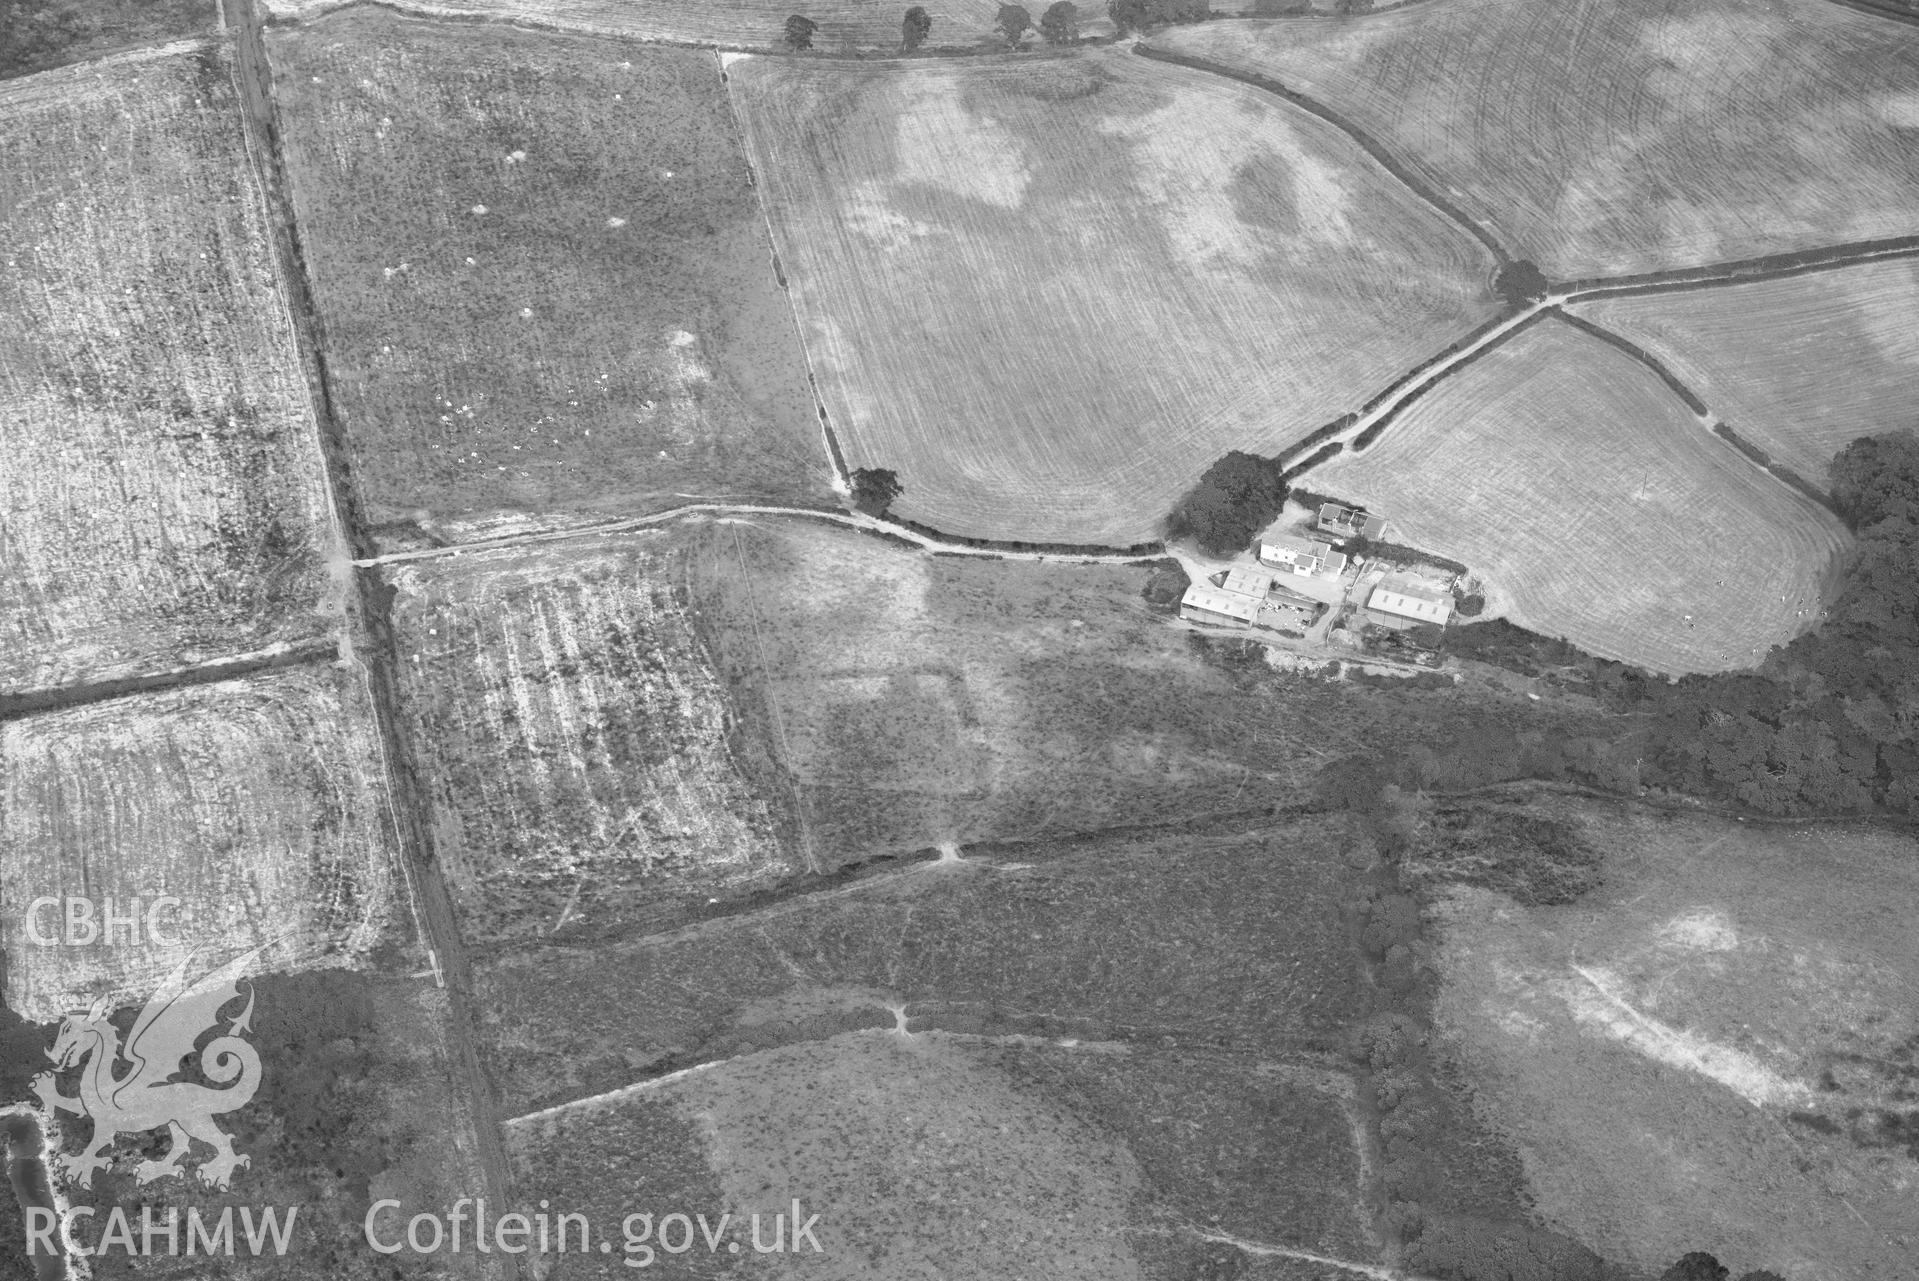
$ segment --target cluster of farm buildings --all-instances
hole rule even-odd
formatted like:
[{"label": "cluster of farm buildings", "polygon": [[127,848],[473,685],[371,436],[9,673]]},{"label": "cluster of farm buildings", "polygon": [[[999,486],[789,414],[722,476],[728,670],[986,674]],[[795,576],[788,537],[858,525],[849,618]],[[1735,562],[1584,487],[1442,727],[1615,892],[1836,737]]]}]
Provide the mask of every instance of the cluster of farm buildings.
[{"label": "cluster of farm buildings", "polygon": [[[1384,533],[1384,520],[1359,509],[1329,502],[1318,509],[1306,534],[1270,530],[1258,543],[1258,566],[1234,565],[1218,581],[1192,584],[1181,599],[1180,616],[1190,621],[1239,628],[1262,627],[1303,634],[1327,607],[1322,601],[1284,585],[1288,577],[1339,581],[1352,560],[1338,545],[1353,537],[1378,538]],[[1454,603],[1450,592],[1408,576],[1388,575],[1372,587],[1363,604],[1364,622],[1400,630],[1423,624],[1447,625]]]}]

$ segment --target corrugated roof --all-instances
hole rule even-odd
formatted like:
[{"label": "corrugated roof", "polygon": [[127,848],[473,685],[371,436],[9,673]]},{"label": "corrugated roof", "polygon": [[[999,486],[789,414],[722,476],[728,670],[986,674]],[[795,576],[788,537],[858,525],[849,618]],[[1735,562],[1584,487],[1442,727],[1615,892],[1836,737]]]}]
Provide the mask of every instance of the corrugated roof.
[{"label": "corrugated roof", "polygon": [[1195,584],[1188,588],[1181,602],[1182,608],[1195,608],[1248,622],[1252,621],[1258,607],[1257,602],[1244,595],[1205,585]]},{"label": "corrugated roof", "polygon": [[1270,591],[1272,584],[1272,575],[1265,571],[1247,566],[1235,566],[1230,568],[1222,585],[1223,590],[1254,597],[1263,597]]}]

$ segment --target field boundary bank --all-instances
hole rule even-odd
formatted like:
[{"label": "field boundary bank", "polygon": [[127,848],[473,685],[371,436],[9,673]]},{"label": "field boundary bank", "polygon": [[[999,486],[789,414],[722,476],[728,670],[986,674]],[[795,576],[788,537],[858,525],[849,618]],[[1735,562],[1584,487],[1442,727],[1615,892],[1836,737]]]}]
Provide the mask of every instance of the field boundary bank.
[{"label": "field boundary bank", "polygon": [[1834,4],[1870,15],[1910,25],[1919,26],[1919,11],[1896,8],[1889,5],[1875,3],[1871,0],[1830,0]]},{"label": "field boundary bank", "polygon": [[1146,545],[1150,550],[1087,549],[1092,545],[991,543],[986,540],[963,540],[918,526],[837,509],[767,504],[739,504],[700,502],[667,509],[661,512],[557,530],[533,531],[474,542],[370,556],[354,560],[355,569],[375,569],[387,565],[637,531],[698,515],[764,515],[807,519],[835,524],[931,554],[1008,560],[1067,561],[1076,563],[1130,565],[1148,564],[1165,558],[1165,550],[1157,544]]},{"label": "field boundary bank", "polygon": [[1561,318],[1577,330],[1620,351],[1651,371],[1700,419],[1714,437],[1734,450],[1743,460],[1788,489],[1798,498],[1809,501],[1835,516],[1839,515],[1829,496],[1783,464],[1776,464],[1765,451],[1741,437],[1712,410],[1701,397],[1658,357],[1629,338],[1583,317],[1555,307]]},{"label": "field boundary bank", "polygon": [[1477,222],[1377,139],[1335,110],[1269,76],[1237,69],[1205,58],[1161,49],[1140,40],[1131,45],[1131,52],[1142,57],[1242,83],[1272,95],[1334,126],[1353,140],[1388,173],[1488,250],[1501,267],[1516,260],[1492,232]]},{"label": "field boundary bank", "polygon": [[1616,277],[1594,277],[1556,283],[1551,289],[1561,302],[1569,305],[1602,299],[1735,286],[1830,271],[1838,271],[1877,262],[1919,257],[1919,234],[1896,237],[1850,242],[1813,249]]},{"label": "field boundary bank", "polygon": [[267,671],[280,670],[336,659],[341,652],[337,638],[317,638],[244,654],[228,656],[164,672],[140,674],[100,681],[87,681],[0,694],[0,722],[109,701],[128,696],[204,686],[242,678]]},{"label": "field boundary bank", "polygon": [[1425,790],[1424,796],[1446,800],[1497,799],[1501,793],[1545,792],[1619,804],[1666,815],[1716,818],[1765,827],[1796,829],[1830,826],[1879,829],[1910,836],[1919,835],[1919,820],[1888,812],[1866,813],[1851,811],[1789,816],[1773,815],[1675,793],[1666,793],[1676,800],[1609,790],[1586,784],[1541,778],[1517,778],[1459,790]]},{"label": "field boundary bank", "polygon": [[69,75],[86,70],[98,70],[109,65],[142,63],[215,46],[223,42],[227,30],[223,27],[193,35],[179,36],[160,41],[131,42],[96,51],[87,55],[36,69],[0,77],[0,109],[16,106],[15,98],[32,99],[43,87],[32,83],[42,77]]},{"label": "field boundary bank", "polygon": [[[447,992],[449,1110],[473,1128],[474,1159],[482,1186],[506,1203],[512,1187],[496,1093],[480,1062],[471,970],[425,820],[424,795],[405,730],[394,675],[396,645],[386,610],[391,597],[373,575],[356,574],[345,625],[363,625],[366,644],[356,648],[357,667],[366,685],[403,875],[437,983]],[[232,73],[275,253],[274,257],[312,402],[326,492],[335,526],[350,548],[372,550],[353,481],[348,441],[335,409],[322,322],[311,287],[291,185],[284,165],[272,72],[258,0],[218,0],[236,48]],[[505,1278],[516,1271],[501,1261],[481,1274]]]}]

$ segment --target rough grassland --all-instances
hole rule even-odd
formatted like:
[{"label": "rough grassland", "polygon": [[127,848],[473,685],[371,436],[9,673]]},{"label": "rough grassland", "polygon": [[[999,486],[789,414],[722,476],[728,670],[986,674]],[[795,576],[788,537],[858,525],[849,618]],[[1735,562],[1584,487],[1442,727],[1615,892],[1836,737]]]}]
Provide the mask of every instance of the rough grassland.
[{"label": "rough grassland", "polygon": [[1155,33],[1154,44],[1269,75],[1336,108],[1421,169],[1553,276],[1576,277],[1654,270],[1919,231],[1919,31],[1820,0],[1786,0],[1762,6],[1726,0],[1618,0],[1614,3],[1535,3],[1531,0],[1445,0],[1357,22],[1213,23]]},{"label": "rough grassland", "polygon": [[1716,821],[1655,818],[1581,806],[1574,816],[1605,853],[1604,887],[1569,908],[1525,908],[1486,890],[1458,890],[1440,914],[1441,1026],[1469,1063],[1487,1119],[1517,1142],[1540,1214],[1603,1254],[1652,1273],[1687,1250],[1708,1249],[1736,1273],[1765,1266],[1787,1277],[1909,1276],[1919,1220],[1909,1188],[1919,1173],[1919,1024],[1912,998],[1919,957],[1910,923],[1919,853],[1910,838],[1838,829],[1758,829]]},{"label": "rough grassland", "polygon": [[1466,563],[1505,599],[1513,621],[1602,655],[1672,674],[1751,667],[1818,617],[1822,581],[1846,535],[1832,515],[1763,473],[1704,428],[1651,372],[1631,357],[1560,322],[1548,321],[1522,333],[1415,403],[1366,452],[1344,454],[1312,473],[1312,487],[1363,503],[1391,520],[1398,540]]},{"label": "rough grassland", "polygon": [[0,0],[0,30],[6,37],[0,44],[0,78],[30,73],[128,46],[162,41],[212,31],[216,18],[216,0]]},{"label": "rough grassland", "polygon": [[[123,926],[116,946],[41,947],[27,938],[17,915],[6,930],[8,1006],[34,1020],[47,1020],[100,996],[138,1002],[190,951],[210,965],[272,940],[286,938],[261,964],[276,970],[349,963],[382,941],[388,920],[405,912],[370,709],[364,691],[337,669],[315,665],[238,681],[119,699],[0,724],[0,890],[21,911],[39,896],[112,899],[124,914],[129,899],[173,895],[182,904],[166,923],[178,944],[129,946]],[[57,911],[43,908],[40,928],[58,932]]]},{"label": "rough grassland", "polygon": [[1831,457],[1851,439],[1919,423],[1919,261],[1894,261],[1729,288],[1599,300],[1577,307],[1578,313],[1651,350],[1741,436],[1816,484],[1823,484]]},{"label": "rough grassland", "polygon": [[764,226],[712,54],[492,27],[452,26],[356,10],[270,37],[293,192],[359,488],[376,523],[414,521],[437,538],[679,505],[687,494],[829,499],[831,474],[790,313],[776,282]]},{"label": "rough grassland", "polygon": [[[767,49],[783,47],[783,24],[790,14],[800,11],[818,24],[812,47],[823,52],[898,48],[905,5],[874,0],[766,0],[404,0],[408,10],[447,16],[478,16],[519,20],[595,33],[732,48]],[[1000,0],[934,0],[924,5],[934,24],[926,46],[991,44],[1003,46],[1003,39],[993,32]],[[262,0],[265,10],[279,16],[309,16],[339,7],[345,0]],[[1112,30],[1101,5],[1081,4],[1081,34],[1099,35]],[[1029,47],[1039,42],[1036,32],[1025,40]],[[1029,6],[1036,21],[1043,7]]]},{"label": "rough grassland", "polygon": [[408,564],[392,572],[402,682],[412,736],[434,812],[436,845],[470,938],[548,932],[564,918],[601,925],[643,909],[647,900],[748,882],[788,868],[774,829],[776,817],[740,768],[731,745],[734,712],[693,627],[674,558],[653,535],[447,557]]},{"label": "rough grassland", "polygon": [[322,565],[332,545],[316,433],[223,53],[211,47],[177,46],[158,53],[49,72],[0,86],[0,117],[9,141],[0,183],[0,529],[0,686],[26,688],[170,667],[320,634],[329,608]]},{"label": "rough grassland", "polygon": [[799,800],[807,848],[822,867],[941,844],[1060,836],[1303,801],[1324,757],[1309,721],[1263,710],[1261,703],[1193,650],[1188,634],[1149,610],[1140,595],[1148,570],[915,555],[875,539],[794,521],[720,524],[688,551],[689,569],[714,654],[744,718],[784,769]]},{"label": "rough grassland", "polygon": [[1275,454],[1492,313],[1488,256],[1328,125],[1246,87],[1109,50],[1063,58],[849,66],[751,57],[729,67],[819,383],[851,465],[893,468],[906,488],[894,511],[956,534],[1129,545],[1156,537],[1159,521],[1212,460],[1232,447]]},{"label": "rough grassland", "polygon": [[1342,908],[1354,894],[1354,875],[1342,864],[1335,823],[1301,820],[1248,836],[1161,835],[1031,847],[984,862],[924,863],[892,876],[651,939],[568,941],[485,960],[476,977],[503,1107],[513,1114],[597,1094],[651,1075],[860,1027],[892,1027],[902,1007],[916,1027],[980,1035],[1026,1034],[1149,1043],[1170,1036],[1179,1045],[1272,1060],[1333,1053],[1342,1045],[1358,1008],[1360,983]]}]

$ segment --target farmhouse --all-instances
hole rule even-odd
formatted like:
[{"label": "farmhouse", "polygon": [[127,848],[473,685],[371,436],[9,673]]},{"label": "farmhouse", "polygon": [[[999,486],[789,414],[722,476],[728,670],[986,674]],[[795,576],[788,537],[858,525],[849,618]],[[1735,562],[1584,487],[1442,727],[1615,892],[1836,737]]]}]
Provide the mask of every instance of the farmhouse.
[{"label": "farmhouse", "polygon": [[1282,533],[1267,535],[1260,545],[1259,559],[1263,563],[1300,576],[1336,576],[1344,570],[1348,558],[1325,542]]},{"label": "farmhouse", "polygon": [[1453,605],[1451,593],[1411,580],[1388,577],[1375,587],[1367,601],[1368,621],[1399,629],[1407,628],[1420,623],[1429,623],[1444,626],[1449,620]]},{"label": "farmhouse", "polygon": [[1179,617],[1189,621],[1237,627],[1245,627],[1251,625],[1260,607],[1259,599],[1238,592],[1230,591],[1204,584],[1194,584],[1189,587],[1181,600]]},{"label": "farmhouse", "polygon": [[1383,535],[1385,523],[1382,518],[1368,514],[1365,510],[1334,503],[1325,503],[1318,509],[1315,530],[1341,539],[1355,536],[1378,538]]}]

